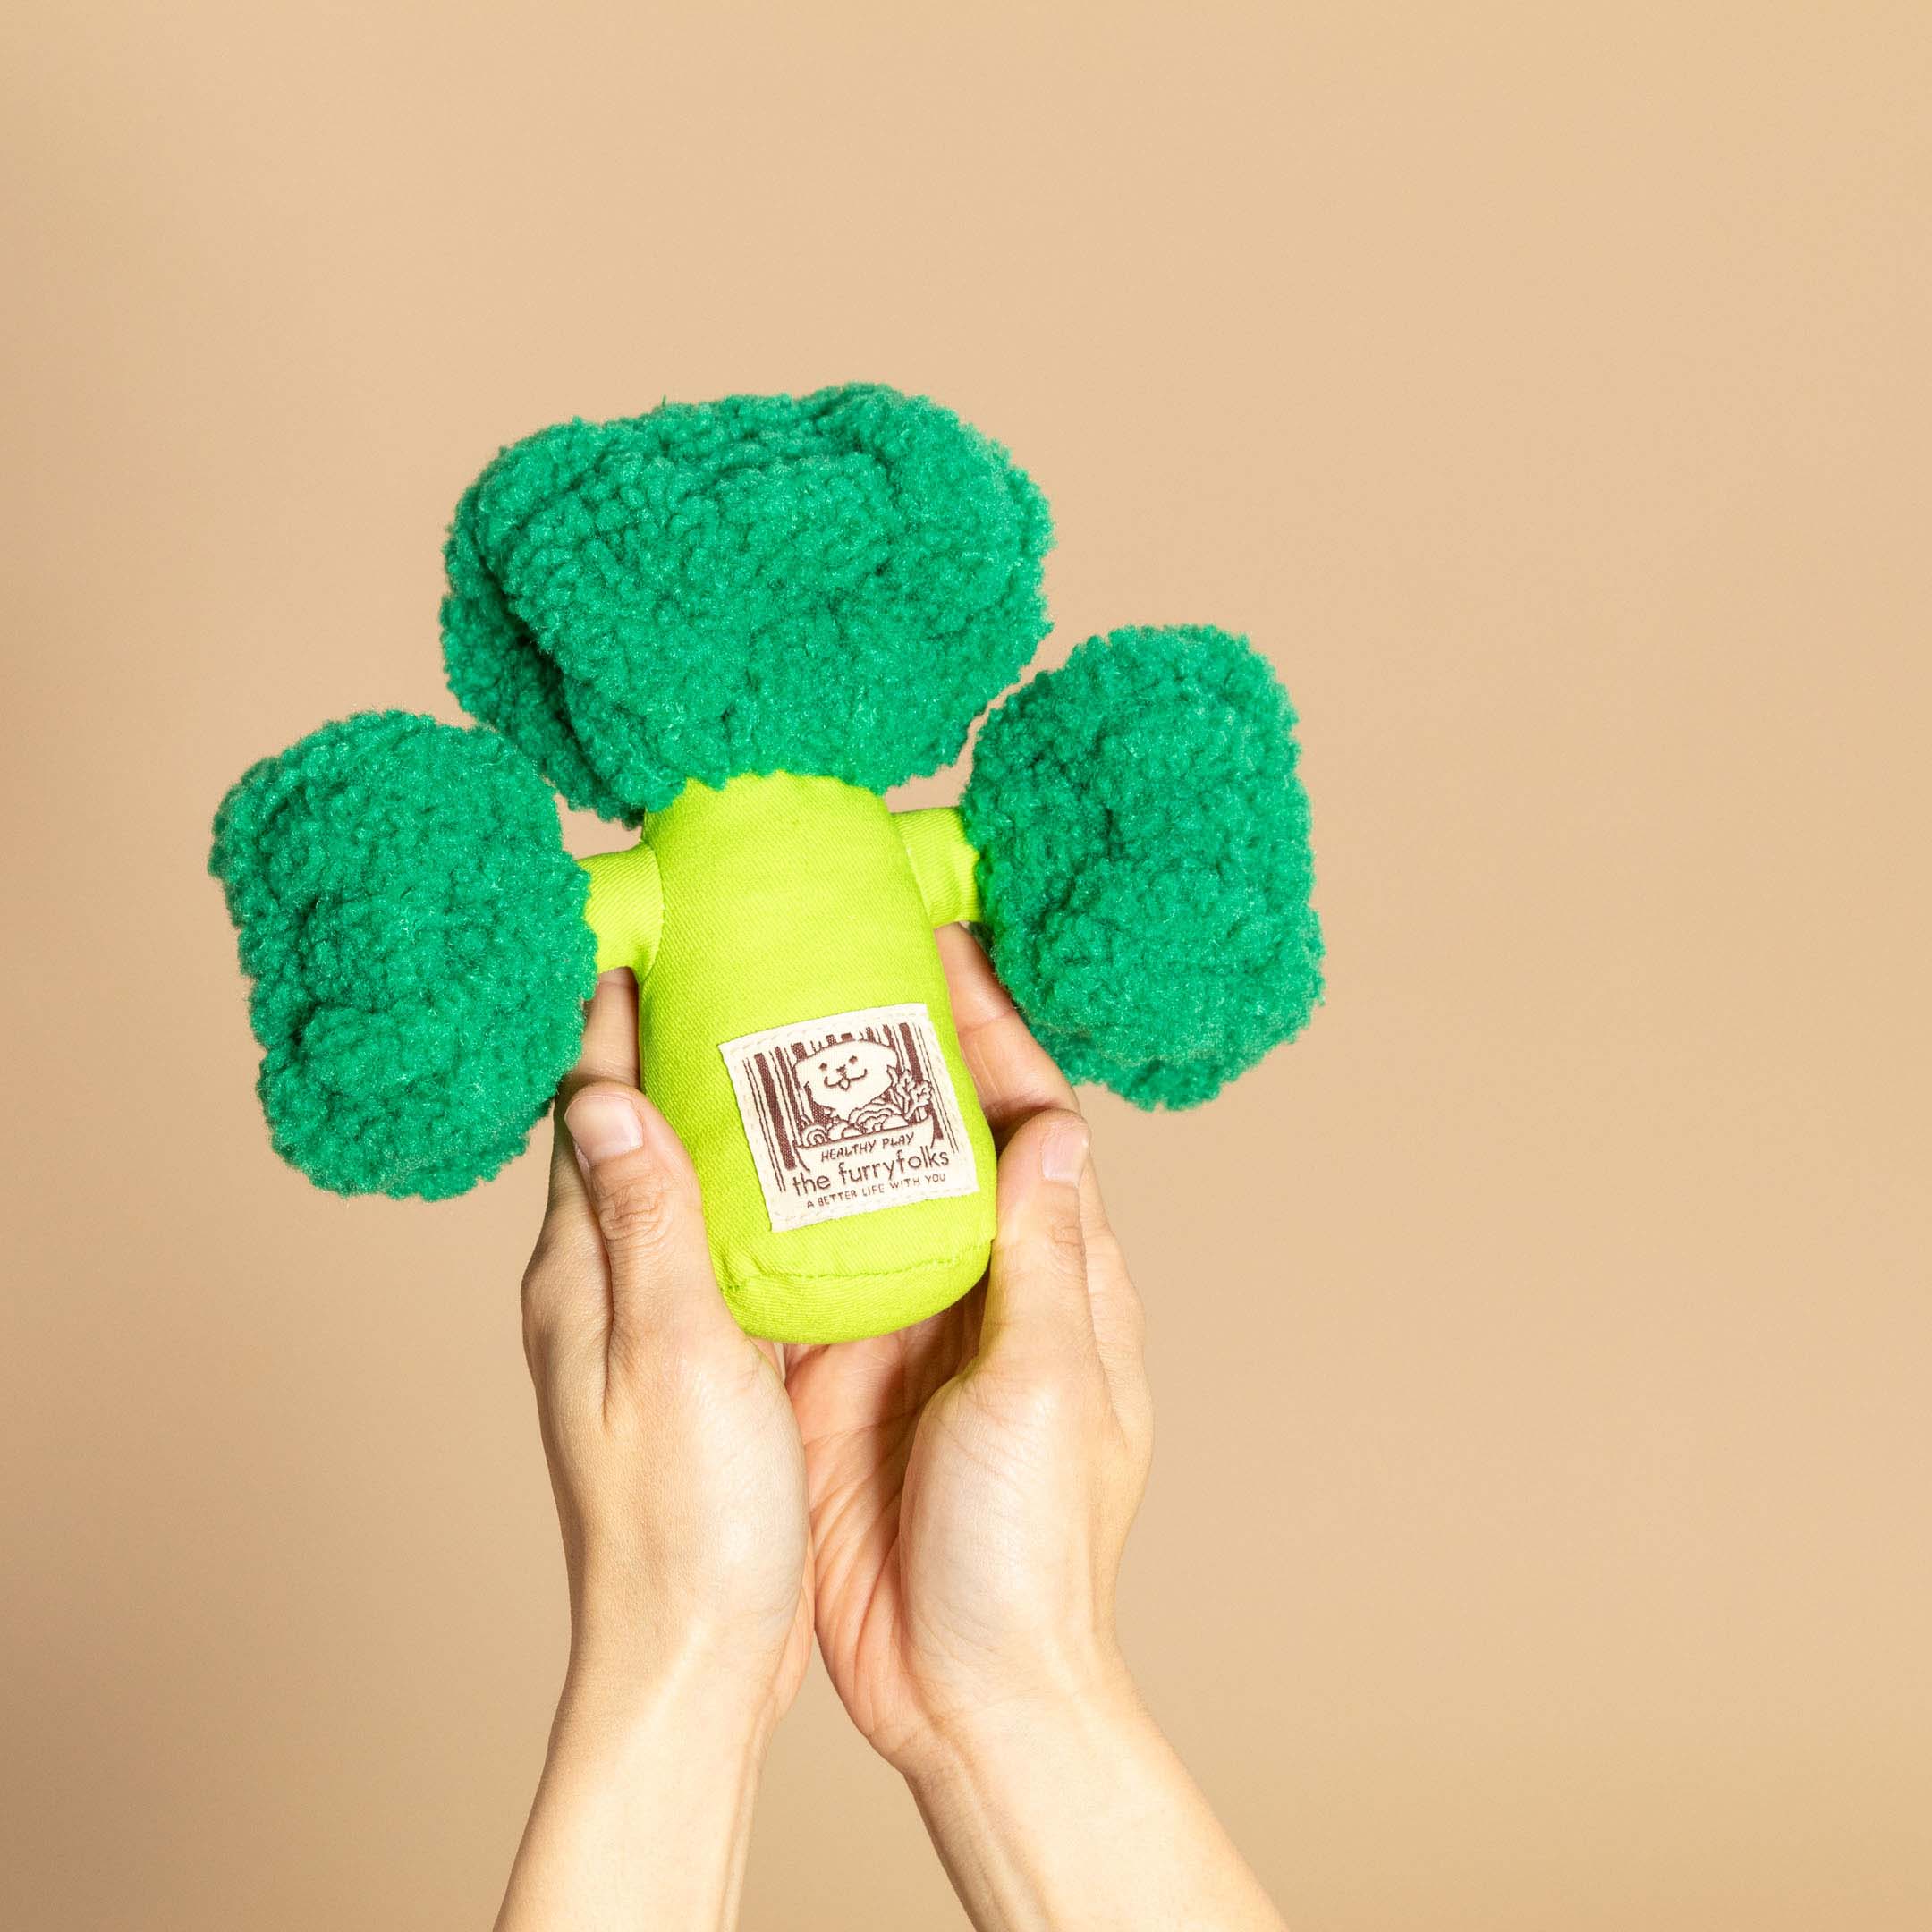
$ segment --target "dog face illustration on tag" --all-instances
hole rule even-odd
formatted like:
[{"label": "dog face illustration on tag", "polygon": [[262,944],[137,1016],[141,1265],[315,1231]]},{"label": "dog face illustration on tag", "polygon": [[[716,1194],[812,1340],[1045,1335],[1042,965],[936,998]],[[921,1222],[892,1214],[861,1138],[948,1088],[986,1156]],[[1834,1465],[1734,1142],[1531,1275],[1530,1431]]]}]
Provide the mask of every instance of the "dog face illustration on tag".
[{"label": "dog face illustration on tag", "polygon": [[917,1200],[971,1193],[978,1185],[973,1157],[928,1011],[917,1004],[844,1013],[733,1039],[722,1046],[774,1231],[792,1229]]},{"label": "dog face illustration on tag", "polygon": [[[910,1092],[902,1093],[903,1065],[901,1050],[877,1038],[862,1038],[832,1043],[796,1063],[795,1075],[801,1092],[817,1117],[806,1131],[809,1143],[874,1130],[911,1125],[919,1104]],[[924,1101],[930,1102],[929,1084],[921,1090]]]}]

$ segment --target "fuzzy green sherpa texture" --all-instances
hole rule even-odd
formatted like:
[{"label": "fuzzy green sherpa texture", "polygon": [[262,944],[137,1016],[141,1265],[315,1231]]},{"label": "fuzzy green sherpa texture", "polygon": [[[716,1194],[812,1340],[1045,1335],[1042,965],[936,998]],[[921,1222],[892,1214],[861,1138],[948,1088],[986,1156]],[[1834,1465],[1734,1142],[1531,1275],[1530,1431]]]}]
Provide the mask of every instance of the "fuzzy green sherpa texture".
[{"label": "fuzzy green sherpa texture", "polygon": [[1302,1028],[1321,993],[1322,933],[1312,908],[1308,803],[1297,773],[1292,710],[1269,665],[1243,640],[1210,628],[1126,629],[1081,645],[1061,669],[1038,676],[991,715],[981,731],[961,814],[980,857],[979,883],[995,964],[1029,1021],[1072,1079],[1102,1082],[1141,1106],[1197,1105]]},{"label": "fuzzy green sherpa texture", "polygon": [[402,712],[365,713],[324,727],[250,769],[228,793],[216,817],[210,869],[224,885],[245,972],[254,978],[250,1021],[265,1052],[258,1086],[278,1152],[320,1185],[343,1192],[448,1198],[490,1176],[518,1152],[579,1047],[582,1003],[595,986],[595,942],[582,918],[588,878],[562,845],[555,800],[530,763],[497,736]]},{"label": "fuzzy green sherpa texture", "polygon": [[954,759],[975,716],[1019,674],[1046,630],[1039,572],[1051,534],[1045,499],[1001,448],[937,404],[878,386],[843,386],[802,397],[740,396],[706,404],[669,403],[627,420],[562,423],[504,449],[459,504],[445,551],[445,652],[452,690],[468,712],[513,739],[573,805],[627,821],[667,805],[692,776],[714,787],[746,772],[832,776],[877,792]]}]

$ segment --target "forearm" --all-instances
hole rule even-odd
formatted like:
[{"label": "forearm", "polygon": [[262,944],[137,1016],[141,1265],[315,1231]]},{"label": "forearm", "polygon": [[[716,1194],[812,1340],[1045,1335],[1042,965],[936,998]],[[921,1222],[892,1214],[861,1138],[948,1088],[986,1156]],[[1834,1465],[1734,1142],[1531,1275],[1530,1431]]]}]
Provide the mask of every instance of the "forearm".
[{"label": "forearm", "polygon": [[1189,1932],[1281,1932],[1280,1917],[1122,1672],[1089,1695],[976,1715],[920,1755],[908,1774],[916,1801],[961,1900],[979,1932],[1030,1932],[1033,1928],[1189,1928]]},{"label": "forearm", "polygon": [[769,1731],[766,1720],[691,1675],[613,1695],[573,1679],[560,1703],[542,1775],[497,1922],[497,1932],[558,1932],[558,1928],[651,1928],[656,1932],[712,1932],[735,1925],[757,1783]]}]

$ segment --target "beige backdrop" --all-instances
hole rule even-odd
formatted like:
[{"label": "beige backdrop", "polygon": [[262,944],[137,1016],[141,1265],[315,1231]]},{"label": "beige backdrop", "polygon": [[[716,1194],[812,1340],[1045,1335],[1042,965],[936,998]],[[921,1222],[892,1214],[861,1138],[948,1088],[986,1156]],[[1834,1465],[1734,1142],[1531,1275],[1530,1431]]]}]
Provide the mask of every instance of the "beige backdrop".
[{"label": "beige backdrop", "polygon": [[[230,932],[203,866],[210,808],[244,763],[354,708],[438,708],[439,534],[462,486],[500,442],[560,417],[862,377],[933,393],[1011,444],[1057,506],[1053,655],[1116,623],[1215,619],[1270,650],[1302,709],[1333,985],[1311,1033],[1197,1116],[1094,1104],[1099,1156],[1149,1303],[1161,1442],[1125,1584],[1125,1640],[1153,1706],[1299,1928],[1909,1928],[1932,1922],[1926,955],[1929,17],[1919,4],[1233,6],[697,8],[93,2],[16,12],[5,49],[4,813],[8,1084],[0,1510],[0,1922],[12,1928],[471,1927],[487,1922],[537,1769],[565,1637],[560,1563],[513,1316],[541,1164],[440,1208],[323,1197],[267,1149]],[[815,1678],[777,1741],[759,1809],[747,1923],[851,1932],[958,1922],[909,1802]]]}]

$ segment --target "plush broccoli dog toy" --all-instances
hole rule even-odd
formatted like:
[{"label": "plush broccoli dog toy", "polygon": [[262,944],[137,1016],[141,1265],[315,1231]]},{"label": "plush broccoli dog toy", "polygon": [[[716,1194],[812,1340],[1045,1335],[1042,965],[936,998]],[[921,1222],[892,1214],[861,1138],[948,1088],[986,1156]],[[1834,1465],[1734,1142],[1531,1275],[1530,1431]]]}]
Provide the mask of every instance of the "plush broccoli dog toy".
[{"label": "plush broccoli dog toy", "polygon": [[[1047,506],[1004,450],[936,404],[872,386],[748,398],[551,428],[501,452],[461,500],[448,540],[443,641],[452,691],[484,730],[389,711],[329,724],[246,773],[219,809],[211,860],[236,927],[263,1058],[258,1086],[277,1151],[326,1189],[443,1199],[495,1174],[521,1148],[577,1050],[582,1005],[600,969],[636,970],[643,1083],[694,1156],[721,1289],[748,1331],[788,1341],[828,1341],[890,1331],[949,1304],[979,1277],[994,1229],[994,1150],[960,1054],[933,933],[939,923],[975,921],[1026,1020],[1068,1073],[1148,1106],[1198,1104],[1303,1026],[1322,986],[1306,815],[1287,695],[1247,643],[1213,629],[1126,630],[1090,640],[990,713],[958,809],[891,813],[880,794],[958,757],[976,716],[1021,673],[1047,629],[1040,587]],[[631,850],[577,862],[562,845],[554,793],[642,832]]]}]

